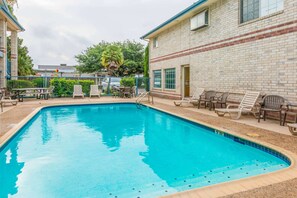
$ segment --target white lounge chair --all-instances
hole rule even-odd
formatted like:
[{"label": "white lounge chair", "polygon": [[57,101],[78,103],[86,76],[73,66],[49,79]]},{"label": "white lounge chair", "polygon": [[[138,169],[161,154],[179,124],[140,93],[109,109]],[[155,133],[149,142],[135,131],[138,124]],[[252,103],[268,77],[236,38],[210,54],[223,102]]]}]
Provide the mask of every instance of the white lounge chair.
[{"label": "white lounge chair", "polygon": [[[238,119],[240,118],[242,113],[245,113],[252,112],[252,110],[256,103],[259,96],[260,96],[260,92],[248,91],[247,91],[244,96],[240,104],[231,104],[226,107],[228,108],[222,109],[215,109],[215,111],[218,115],[219,116],[223,116],[227,113],[229,114],[232,119]],[[229,108],[231,107],[238,107],[236,108]],[[235,113],[235,117],[234,115]]]},{"label": "white lounge chair", "polygon": [[6,97],[3,96],[0,96],[0,100],[1,112],[3,112],[3,107],[6,103],[7,104],[17,105],[18,101],[19,100],[14,100],[9,97],[4,98]]},{"label": "white lounge chair", "polygon": [[184,103],[189,104],[195,102],[197,102],[202,94],[204,93],[204,88],[198,88],[192,93],[194,94],[190,97],[185,97],[181,99],[183,100],[175,101],[174,102],[175,106],[180,106]]},{"label": "white lounge chair", "polygon": [[98,86],[99,85],[91,85],[90,88],[90,97],[94,96],[98,96],[100,99],[100,92]]},{"label": "white lounge chair", "polygon": [[77,97],[81,97],[84,98],[84,93],[82,91],[82,86],[80,85],[74,85],[73,98]]}]

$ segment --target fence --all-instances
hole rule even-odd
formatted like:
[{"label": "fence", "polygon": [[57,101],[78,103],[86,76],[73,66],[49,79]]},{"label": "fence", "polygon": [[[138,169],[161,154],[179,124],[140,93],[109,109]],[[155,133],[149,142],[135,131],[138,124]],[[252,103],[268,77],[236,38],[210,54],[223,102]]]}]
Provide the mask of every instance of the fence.
[{"label": "fence", "polygon": [[[47,88],[51,86],[55,86],[54,93],[54,97],[68,97],[72,96],[73,90],[73,85],[82,85],[84,94],[85,92],[88,96],[90,85],[97,85],[102,91],[102,95],[105,96],[112,95],[113,91],[113,87],[119,87],[124,83],[122,79],[127,77],[48,77],[26,76],[19,76],[17,77],[11,77],[11,80],[7,80],[7,87],[10,91],[15,88],[29,88],[34,87],[43,88]],[[149,78],[143,77],[129,77],[130,81],[133,83],[128,85],[135,86],[136,95],[138,95],[140,92],[149,91],[149,86],[150,82]]]}]

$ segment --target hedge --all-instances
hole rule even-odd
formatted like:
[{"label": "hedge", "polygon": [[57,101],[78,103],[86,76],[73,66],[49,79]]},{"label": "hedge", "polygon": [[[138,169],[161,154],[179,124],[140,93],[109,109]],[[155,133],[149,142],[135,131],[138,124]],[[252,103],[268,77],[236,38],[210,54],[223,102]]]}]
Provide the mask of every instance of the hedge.
[{"label": "hedge", "polygon": [[59,97],[63,97],[72,96],[73,92],[73,89],[74,85],[82,85],[83,94],[84,93],[87,95],[89,95],[90,89],[90,85],[91,85],[95,84],[93,80],[71,80],[63,78],[55,78],[51,80],[50,81],[50,85],[55,87],[54,91],[53,91],[55,96]]},{"label": "hedge", "polygon": [[35,87],[43,87],[44,83],[44,79],[42,78],[34,78],[33,81],[32,81]]},{"label": "hedge", "polygon": [[7,82],[7,86],[8,90],[10,90],[16,88],[30,88],[34,87],[34,83],[32,81],[26,80],[8,80]]},{"label": "hedge", "polygon": [[135,78],[133,77],[125,77],[121,79],[120,84],[122,86],[127,87],[131,87],[135,86]]}]

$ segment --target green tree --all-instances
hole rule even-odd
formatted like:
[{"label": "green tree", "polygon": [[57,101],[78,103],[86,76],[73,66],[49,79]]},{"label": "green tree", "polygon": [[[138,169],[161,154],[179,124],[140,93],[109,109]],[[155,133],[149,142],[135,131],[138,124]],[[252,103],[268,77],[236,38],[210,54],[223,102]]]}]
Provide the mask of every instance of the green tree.
[{"label": "green tree", "polygon": [[143,65],[144,63],[144,69],[143,67],[144,73],[144,77],[149,77],[149,45],[147,45],[145,49],[144,61]]},{"label": "green tree", "polygon": [[[27,47],[25,46],[23,46],[23,39],[18,38],[18,75],[21,76],[34,75],[35,73],[33,70],[33,66],[34,66],[32,58],[29,56],[29,52]],[[11,39],[9,36],[7,39],[7,52],[8,58],[11,62],[10,56],[11,58]]]},{"label": "green tree", "polygon": [[113,44],[108,46],[107,46],[103,53],[102,54],[101,60],[101,64],[106,68],[112,73],[120,67],[124,62],[124,58],[122,50],[119,45]]},{"label": "green tree", "polygon": [[77,68],[81,73],[96,73],[101,71],[105,67],[101,64],[101,60],[102,54],[106,48],[106,47],[110,45],[109,43],[103,41],[98,44],[91,47],[90,47],[86,50],[80,54],[75,56],[76,59],[79,64]]},{"label": "green tree", "polygon": [[144,48],[143,44],[134,41],[130,41],[128,40],[121,43],[117,43],[122,49],[122,50],[124,56],[124,60],[125,60],[123,64],[116,72],[120,76],[131,76],[131,75],[143,73],[143,64],[144,52]]},{"label": "green tree", "polygon": [[136,74],[143,73],[143,68],[144,48],[143,44],[133,41],[128,40],[123,42],[118,42],[108,43],[103,41],[97,45],[92,46],[82,53],[76,56],[75,55],[76,59],[79,64],[79,71],[83,73],[89,73],[98,72],[105,68],[102,63],[102,55],[108,46],[116,46],[121,49],[123,55],[124,61],[120,67],[117,66],[117,69],[113,71],[113,74],[117,76],[130,76]]}]

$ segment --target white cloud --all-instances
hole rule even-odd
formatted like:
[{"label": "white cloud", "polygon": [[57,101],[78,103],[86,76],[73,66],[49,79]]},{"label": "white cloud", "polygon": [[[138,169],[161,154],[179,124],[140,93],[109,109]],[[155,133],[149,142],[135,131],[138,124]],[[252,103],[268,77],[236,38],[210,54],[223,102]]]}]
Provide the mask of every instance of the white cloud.
[{"label": "white cloud", "polygon": [[26,31],[20,34],[20,36],[28,47],[35,64],[58,64],[63,63],[72,64],[76,64],[74,56],[93,44],[100,42],[101,40],[112,41],[120,41],[130,39],[140,41],[139,37],[177,13],[194,2],[191,0],[19,0],[19,9],[16,9],[16,14],[21,24],[25,27]]}]

